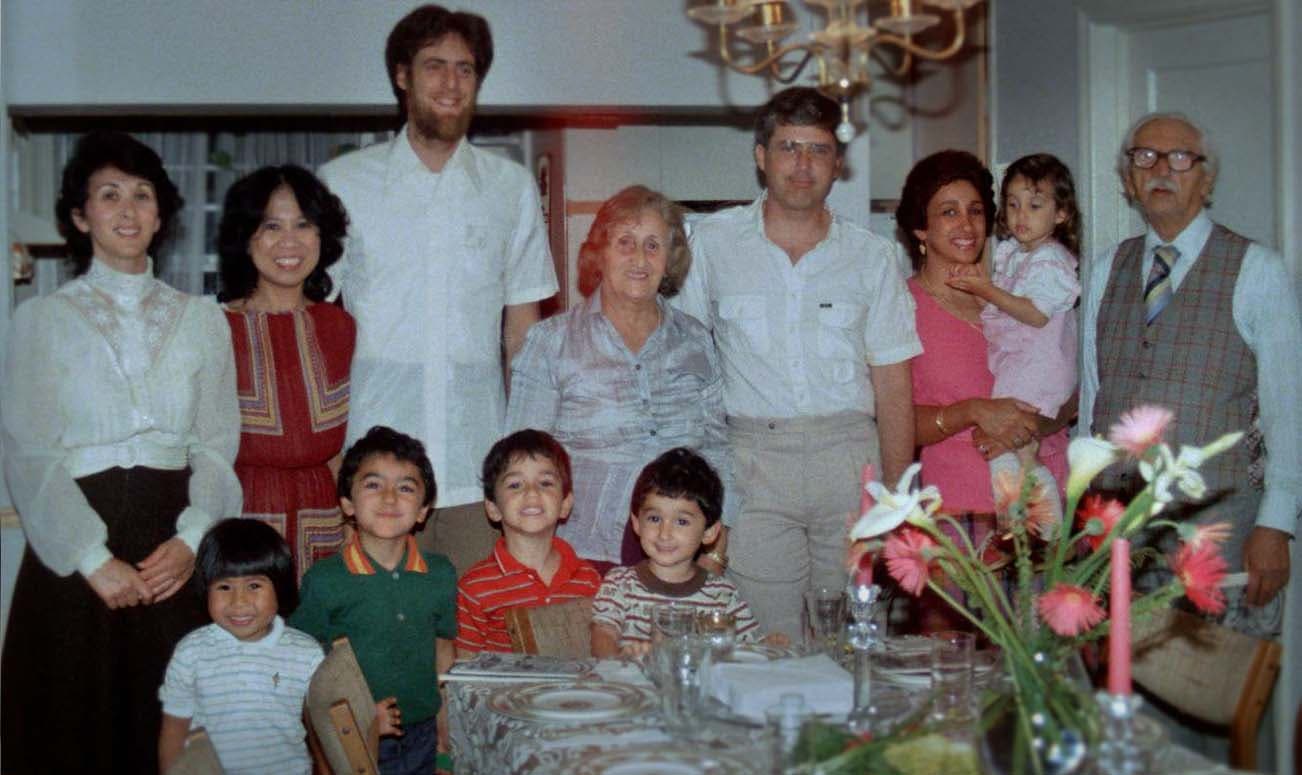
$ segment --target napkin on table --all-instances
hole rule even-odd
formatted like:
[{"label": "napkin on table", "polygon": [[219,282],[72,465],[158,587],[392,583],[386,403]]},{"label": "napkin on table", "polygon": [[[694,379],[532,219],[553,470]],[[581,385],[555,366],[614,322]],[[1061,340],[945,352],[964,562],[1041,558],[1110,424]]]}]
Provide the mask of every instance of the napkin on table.
[{"label": "napkin on table", "polygon": [[740,715],[763,722],[767,709],[777,704],[784,693],[798,693],[804,697],[807,708],[813,713],[845,715],[852,709],[853,680],[851,674],[825,654],[815,656],[746,663],[724,662],[711,665],[709,686],[712,695]]}]

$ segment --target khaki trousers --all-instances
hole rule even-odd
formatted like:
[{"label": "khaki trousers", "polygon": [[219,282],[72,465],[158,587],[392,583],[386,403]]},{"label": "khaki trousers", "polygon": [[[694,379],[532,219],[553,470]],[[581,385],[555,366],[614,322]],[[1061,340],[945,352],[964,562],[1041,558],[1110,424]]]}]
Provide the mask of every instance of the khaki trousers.
[{"label": "khaki trousers", "polygon": [[802,614],[804,591],[817,586],[843,588],[848,575],[843,563],[846,554],[847,518],[858,511],[861,470],[869,460],[880,469],[880,453],[875,421],[866,414],[846,413],[834,415],[788,419],[728,418],[729,441],[735,458],[735,486],[742,496],[742,512],[729,534],[729,578],[734,581],[765,633],[784,632],[797,643],[804,637]]}]

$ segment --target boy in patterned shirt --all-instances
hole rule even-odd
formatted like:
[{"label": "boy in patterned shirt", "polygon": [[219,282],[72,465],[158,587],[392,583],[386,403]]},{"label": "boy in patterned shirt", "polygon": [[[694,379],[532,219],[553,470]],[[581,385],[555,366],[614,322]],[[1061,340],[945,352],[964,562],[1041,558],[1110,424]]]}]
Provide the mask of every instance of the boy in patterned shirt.
[{"label": "boy in patterned shirt", "polygon": [[674,603],[706,609],[723,609],[735,617],[737,642],[749,642],[759,639],[758,625],[734,584],[722,576],[710,575],[695,562],[703,544],[713,543],[721,528],[723,486],[716,472],[699,454],[683,446],[665,452],[642,470],[632,492],[630,521],[648,558],[632,567],[617,567],[608,572],[595,599],[591,640],[594,657],[637,656],[648,652],[651,639],[651,609],[663,603]]}]

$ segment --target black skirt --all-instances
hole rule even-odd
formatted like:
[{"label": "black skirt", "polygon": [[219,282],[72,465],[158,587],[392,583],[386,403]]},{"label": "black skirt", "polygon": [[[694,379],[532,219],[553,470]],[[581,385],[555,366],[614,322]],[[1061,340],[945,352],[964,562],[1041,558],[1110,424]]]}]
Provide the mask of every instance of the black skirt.
[{"label": "black skirt", "polygon": [[[33,773],[156,773],[161,710],[158,691],[173,649],[180,638],[206,621],[205,607],[193,582],[162,603],[110,611],[78,572],[61,578],[47,569],[28,546],[18,574],[3,653],[0,706],[0,770],[6,775]],[[134,566],[176,533],[176,518],[188,503],[189,470],[165,471],[139,467],[130,469],[115,468],[79,479],[77,484],[108,529],[108,550],[117,558]]]}]

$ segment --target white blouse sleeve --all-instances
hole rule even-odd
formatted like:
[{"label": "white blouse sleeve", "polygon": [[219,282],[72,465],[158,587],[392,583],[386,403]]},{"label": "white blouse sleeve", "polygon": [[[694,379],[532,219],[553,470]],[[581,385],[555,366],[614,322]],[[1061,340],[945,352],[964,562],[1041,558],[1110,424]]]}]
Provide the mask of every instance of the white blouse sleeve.
[{"label": "white blouse sleeve", "polygon": [[199,327],[202,339],[192,345],[209,354],[197,375],[194,423],[189,438],[189,462],[192,472],[188,487],[190,504],[177,517],[177,535],[194,552],[209,525],[221,518],[239,516],[242,509],[242,488],[232,466],[239,448],[241,424],[236,384],[236,371],[229,327],[220,308],[206,300],[190,299],[189,304],[198,306],[202,321]]},{"label": "white blouse sleeve", "polygon": [[3,430],[5,480],[21,520],[26,540],[41,562],[57,575],[66,576],[77,570],[87,577],[113,557],[106,546],[107,528],[91,506],[64,463],[68,451],[60,444],[65,422],[60,401],[61,379],[95,380],[95,375],[72,376],[63,374],[59,333],[67,330],[59,314],[61,309],[73,315],[62,300],[42,297],[19,306],[11,325],[0,394],[0,424]]}]

